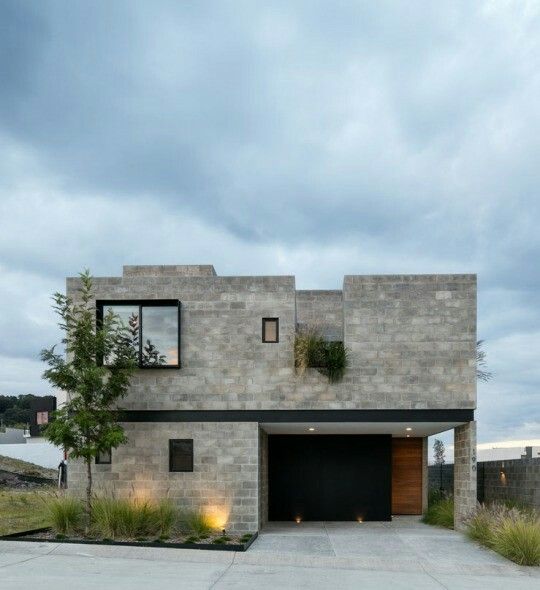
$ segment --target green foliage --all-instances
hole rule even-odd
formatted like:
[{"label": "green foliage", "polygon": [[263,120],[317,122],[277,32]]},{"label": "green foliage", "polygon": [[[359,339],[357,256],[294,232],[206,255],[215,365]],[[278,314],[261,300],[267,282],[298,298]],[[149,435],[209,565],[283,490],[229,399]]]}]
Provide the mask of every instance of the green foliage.
[{"label": "green foliage", "polygon": [[323,350],[323,355],[324,363],[321,369],[319,369],[322,374],[326,375],[331,383],[339,382],[343,377],[348,364],[348,353],[343,343],[343,342],[334,341],[332,342],[325,342]]},{"label": "green foliage", "polygon": [[482,505],[476,512],[473,517],[469,520],[467,528],[467,535],[472,539],[488,547],[492,547],[493,540],[494,526],[493,527],[494,521],[493,516],[488,508]]},{"label": "green foliage", "polygon": [[422,519],[423,522],[427,524],[441,526],[447,528],[454,528],[454,503],[453,498],[444,498],[429,506]]},{"label": "green foliage", "polygon": [[448,497],[446,493],[445,492],[440,490],[441,489],[430,488],[428,492],[428,506],[432,506],[432,505],[437,503]]},{"label": "green foliage", "polygon": [[93,499],[92,524],[92,531],[95,535],[110,538],[114,540],[119,538],[130,539],[135,539],[146,534],[158,534],[158,525],[151,507],[145,502],[136,503],[128,499],[120,499],[107,497]]},{"label": "green foliage", "polygon": [[172,531],[176,523],[178,517],[178,513],[171,501],[165,499],[159,501],[155,507],[157,520],[159,528],[158,532],[161,540],[167,539]]},{"label": "green foliage", "polygon": [[540,523],[538,520],[534,521],[523,518],[515,520],[508,518],[500,523],[495,532],[492,544],[492,548],[505,557],[520,565],[535,566],[540,566]]},{"label": "green foliage", "polygon": [[202,511],[200,510],[186,510],[182,512],[180,519],[180,526],[182,530],[189,532],[198,537],[206,536],[214,531],[215,527],[213,526],[211,518]]},{"label": "green foliage", "polygon": [[38,399],[40,397],[30,394],[16,396],[0,395],[0,422],[5,426],[24,426],[31,422],[32,414],[30,408],[31,400]]},{"label": "green foliage", "polygon": [[[104,317],[100,326],[96,326],[96,312],[92,291],[92,279],[88,270],[80,274],[81,287],[76,300],[58,292],[53,296],[54,308],[60,319],[59,325],[64,334],[62,342],[65,351],[57,352],[54,347],[41,351],[41,358],[49,366],[42,375],[52,386],[68,392],[68,401],[60,410],[54,413],[54,418],[44,431],[45,436],[53,443],[64,448],[72,458],[83,458],[87,466],[87,512],[90,519],[91,507],[91,461],[101,452],[106,452],[127,441],[122,427],[116,422],[115,405],[127,392],[131,376],[136,366],[136,355],[129,341],[131,337],[128,329],[111,310]],[[107,365],[103,364],[102,359],[107,359]]]},{"label": "green foliage", "polygon": [[92,531],[94,535],[115,539],[138,539],[158,536],[162,540],[167,539],[175,525],[177,518],[177,511],[169,500],[165,499],[155,503],[130,499],[122,499],[111,497],[101,497],[93,499],[92,524]]},{"label": "green foliage", "polygon": [[298,374],[303,375],[308,367],[321,367],[323,363],[323,353],[324,341],[322,337],[317,331],[311,329],[297,333],[295,340],[294,350],[295,354],[295,366]]},{"label": "green foliage", "polygon": [[348,352],[343,343],[344,342],[326,342],[318,331],[314,329],[309,329],[297,333],[295,340],[294,350],[295,354],[295,367],[298,374],[303,375],[307,368],[316,368],[329,379],[332,384],[342,379],[348,364]]},{"label": "green foliage", "polygon": [[499,501],[490,505],[483,505],[479,507],[468,523],[467,533],[470,538],[492,549],[520,565],[540,566],[540,518],[534,509],[510,507]]},{"label": "green foliage", "polygon": [[84,511],[83,506],[79,500],[66,495],[51,498],[46,501],[46,505],[47,515],[53,529],[57,534],[64,536],[75,533],[80,530],[83,521]]},{"label": "green foliage", "polygon": [[435,439],[433,447],[434,459],[436,465],[441,465],[445,463],[445,446],[443,441],[439,439]]}]

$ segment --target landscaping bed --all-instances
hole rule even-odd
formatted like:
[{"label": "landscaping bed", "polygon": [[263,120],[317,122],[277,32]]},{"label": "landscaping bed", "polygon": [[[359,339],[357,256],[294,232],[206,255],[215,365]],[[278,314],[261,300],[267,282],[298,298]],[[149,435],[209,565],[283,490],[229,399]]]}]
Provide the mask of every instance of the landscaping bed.
[{"label": "landscaping bed", "polygon": [[[510,502],[494,502],[486,505],[479,505],[473,515],[468,519],[466,533],[468,537],[482,545],[496,552],[519,565],[532,566],[540,566],[540,515],[535,509]],[[423,523],[454,529],[454,498],[435,492],[430,494],[428,509],[423,517]]]},{"label": "landscaping bed", "polygon": [[0,539],[39,542],[96,544],[203,549],[233,551],[245,551],[256,537],[258,533],[234,534],[226,532],[223,521],[218,521],[204,510],[179,509],[167,498],[151,501],[129,498],[118,498],[111,496],[96,496],[92,499],[90,512],[85,512],[85,506],[81,500],[64,493],[57,493],[39,498],[39,504],[32,507],[35,516],[39,516],[41,520],[31,524],[20,522],[19,526],[0,529]]},{"label": "landscaping bed", "polygon": [[0,536],[0,540],[78,544],[108,545],[171,548],[198,549],[242,552],[247,550],[257,537],[258,533],[235,536],[230,536],[226,534],[204,534],[199,537],[192,535],[174,535],[170,537],[158,537],[154,539],[141,538],[137,539],[113,539],[90,537],[79,535],[68,536],[56,533],[49,527],[36,529]]}]

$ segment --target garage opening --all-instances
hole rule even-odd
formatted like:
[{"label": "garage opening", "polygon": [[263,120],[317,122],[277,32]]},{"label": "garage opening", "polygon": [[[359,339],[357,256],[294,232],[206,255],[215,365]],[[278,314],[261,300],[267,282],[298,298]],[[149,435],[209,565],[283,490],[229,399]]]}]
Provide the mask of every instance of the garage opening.
[{"label": "garage opening", "polygon": [[268,440],[268,515],[270,521],[340,521],[369,520],[386,521],[391,520],[392,454],[392,437],[388,435],[269,435]]}]

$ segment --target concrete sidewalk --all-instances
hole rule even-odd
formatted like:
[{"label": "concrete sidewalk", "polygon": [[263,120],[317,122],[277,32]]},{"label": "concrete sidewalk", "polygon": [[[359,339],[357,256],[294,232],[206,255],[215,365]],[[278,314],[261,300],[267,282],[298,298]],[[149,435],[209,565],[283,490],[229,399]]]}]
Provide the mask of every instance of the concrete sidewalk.
[{"label": "concrete sidewalk", "polygon": [[0,542],[0,589],[11,590],[36,586],[42,590],[77,589],[151,590],[172,587],[182,589],[272,589],[307,588],[311,590],[332,588],[347,589],[440,589],[457,590],[466,589],[515,590],[536,589],[540,587],[540,568],[522,568],[466,540],[461,534],[426,526],[413,519],[396,519],[391,523],[335,523],[273,524],[265,529],[247,553],[240,553],[152,548],[10,542]]}]

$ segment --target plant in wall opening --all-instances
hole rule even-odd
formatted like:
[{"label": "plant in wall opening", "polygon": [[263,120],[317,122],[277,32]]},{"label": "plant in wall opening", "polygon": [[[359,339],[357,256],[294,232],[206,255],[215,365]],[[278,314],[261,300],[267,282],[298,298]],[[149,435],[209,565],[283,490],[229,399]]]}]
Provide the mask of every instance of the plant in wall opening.
[{"label": "plant in wall opening", "polygon": [[303,375],[307,368],[316,368],[321,374],[326,375],[331,383],[339,382],[342,379],[348,364],[348,352],[343,342],[335,341],[327,342],[316,329],[310,328],[296,333],[294,352],[295,350],[295,367],[298,374]]},{"label": "plant in wall opening", "polygon": [[[54,346],[41,352],[41,358],[48,366],[43,375],[53,386],[66,392],[68,397],[66,404],[54,414],[53,419],[44,431],[45,436],[55,445],[63,447],[70,457],[82,459],[86,466],[87,479],[86,494],[86,532],[90,525],[92,509],[92,462],[99,453],[106,452],[126,442],[126,437],[122,427],[116,421],[116,402],[127,393],[131,376],[137,365],[137,360],[130,341],[128,329],[111,310],[106,314],[98,327],[96,323],[96,312],[92,291],[92,278],[88,270],[80,274],[81,286],[76,300],[59,293],[53,295],[54,309],[60,318],[59,326],[63,333],[62,343],[65,354],[56,351]],[[107,364],[102,363],[102,359],[107,359]]]}]

